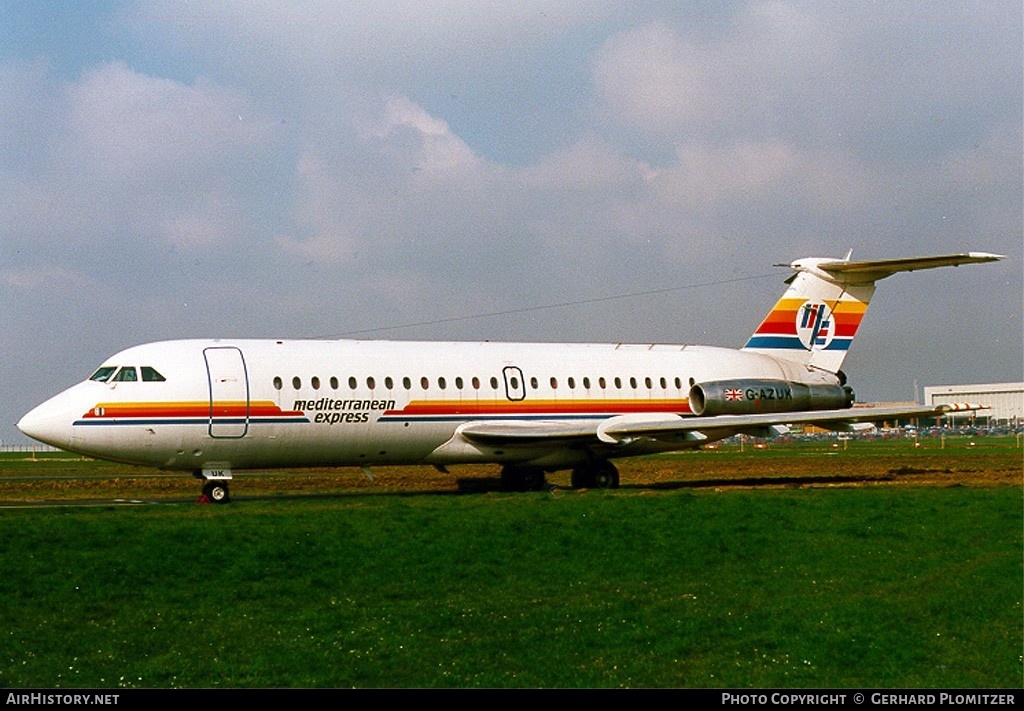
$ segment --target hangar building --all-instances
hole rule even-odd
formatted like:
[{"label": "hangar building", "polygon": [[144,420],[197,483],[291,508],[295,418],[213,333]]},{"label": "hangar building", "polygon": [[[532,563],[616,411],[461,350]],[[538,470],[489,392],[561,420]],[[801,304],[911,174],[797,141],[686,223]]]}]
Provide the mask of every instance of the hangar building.
[{"label": "hangar building", "polygon": [[1024,382],[1006,383],[939,386],[925,386],[924,391],[924,405],[928,406],[961,402],[970,402],[989,406],[992,409],[979,411],[974,415],[964,415],[963,417],[976,417],[992,424],[1015,425],[1024,423]]}]

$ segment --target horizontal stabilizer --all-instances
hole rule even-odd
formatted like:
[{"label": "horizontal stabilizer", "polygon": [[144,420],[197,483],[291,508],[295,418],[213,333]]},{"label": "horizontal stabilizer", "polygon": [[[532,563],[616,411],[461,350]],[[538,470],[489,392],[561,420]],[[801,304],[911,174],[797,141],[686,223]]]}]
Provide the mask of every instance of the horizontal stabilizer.
[{"label": "horizontal stabilizer", "polygon": [[[835,276],[843,281],[859,283],[873,282],[899,272],[911,271],[966,264],[996,261],[1004,258],[1004,256],[983,252],[969,252],[965,253],[933,256],[860,261],[832,260],[813,260],[814,267]],[[790,265],[777,265],[799,268],[805,260],[800,260]]]}]

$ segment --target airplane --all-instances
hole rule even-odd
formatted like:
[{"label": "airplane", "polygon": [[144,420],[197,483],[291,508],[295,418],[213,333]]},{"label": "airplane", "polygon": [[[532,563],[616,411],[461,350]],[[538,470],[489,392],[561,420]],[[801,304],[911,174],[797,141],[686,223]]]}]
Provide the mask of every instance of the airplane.
[{"label": "airplane", "polygon": [[616,488],[620,478],[612,459],[696,448],[739,434],[767,437],[788,432],[790,424],[814,425],[835,431],[856,431],[886,420],[931,417],[984,407],[970,404],[904,407],[854,407],[854,394],[841,367],[879,280],[899,272],[999,260],[1003,255],[972,253],[866,261],[806,257],[785,265],[793,270],[784,293],[742,348],[670,344],[446,342],[359,340],[192,339],[163,341],[131,347],[108,358],[90,377],[32,409],[16,424],[25,435],[60,449],[98,459],[193,473],[201,481],[204,499],[224,504],[234,471],[320,466],[357,466],[372,477],[372,466],[423,464],[445,471],[446,465],[488,463],[500,465],[502,489],[514,491],[542,490],[547,473],[570,469],[573,488]]}]

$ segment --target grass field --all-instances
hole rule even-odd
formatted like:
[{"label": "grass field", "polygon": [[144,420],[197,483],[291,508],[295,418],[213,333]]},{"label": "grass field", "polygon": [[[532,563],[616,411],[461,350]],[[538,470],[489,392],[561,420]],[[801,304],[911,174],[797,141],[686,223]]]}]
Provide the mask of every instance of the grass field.
[{"label": "grass field", "polygon": [[[237,478],[229,506],[195,506],[198,481],[60,456],[0,458],[0,500],[18,504],[1,514],[0,688],[389,687],[1020,688],[1024,679],[1024,498],[1019,441],[992,437],[973,442],[852,441],[846,450],[823,442],[736,448],[622,463],[623,488],[613,491],[569,491],[554,474],[550,491],[515,495],[497,492],[496,472],[382,469],[372,481],[359,474],[319,471]],[[149,505],[120,506],[111,500],[140,492]]]}]

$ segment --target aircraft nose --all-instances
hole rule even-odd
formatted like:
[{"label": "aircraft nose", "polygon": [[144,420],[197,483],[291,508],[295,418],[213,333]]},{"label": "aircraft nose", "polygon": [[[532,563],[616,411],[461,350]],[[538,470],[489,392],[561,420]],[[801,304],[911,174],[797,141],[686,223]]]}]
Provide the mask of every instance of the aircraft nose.
[{"label": "aircraft nose", "polygon": [[58,448],[67,448],[70,443],[71,424],[72,419],[66,409],[58,406],[52,400],[39,405],[23,416],[17,424],[19,430],[33,439]]}]

